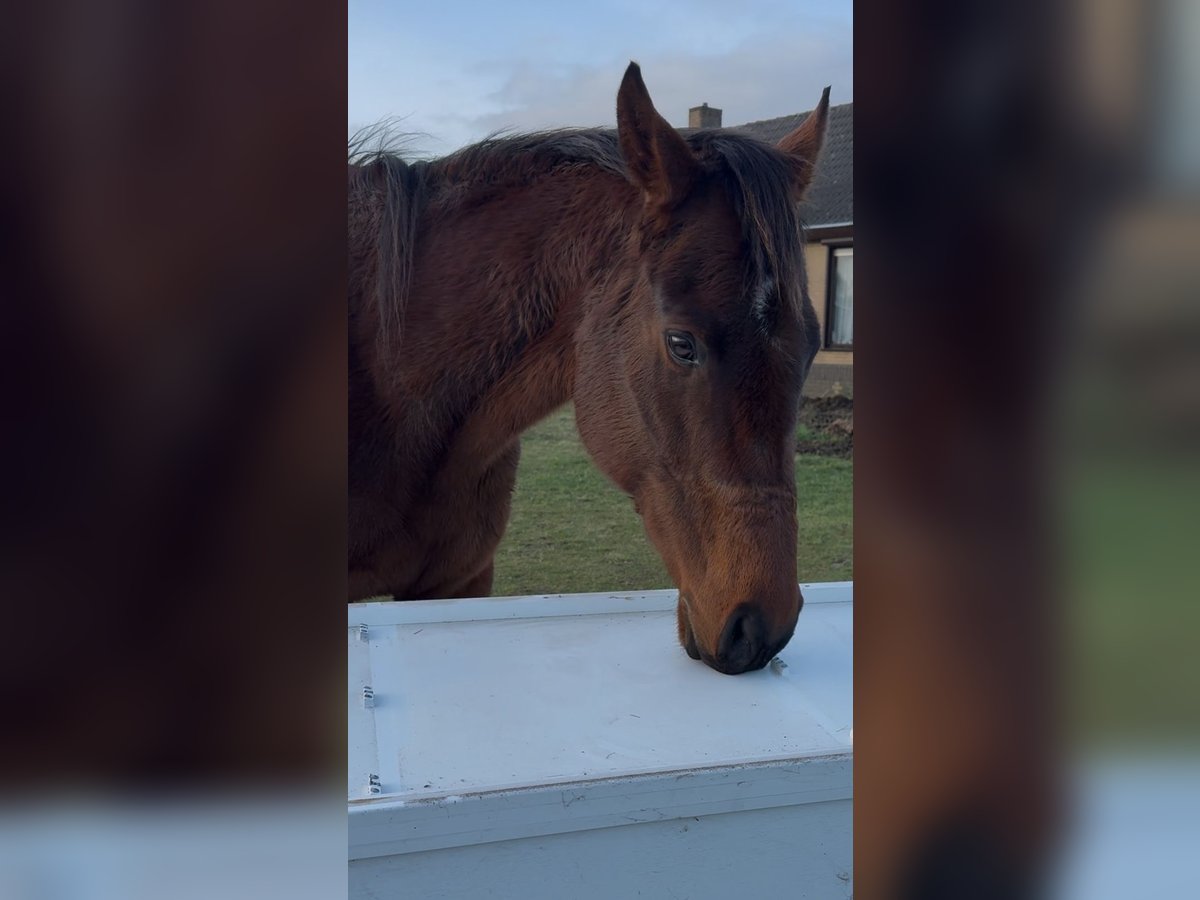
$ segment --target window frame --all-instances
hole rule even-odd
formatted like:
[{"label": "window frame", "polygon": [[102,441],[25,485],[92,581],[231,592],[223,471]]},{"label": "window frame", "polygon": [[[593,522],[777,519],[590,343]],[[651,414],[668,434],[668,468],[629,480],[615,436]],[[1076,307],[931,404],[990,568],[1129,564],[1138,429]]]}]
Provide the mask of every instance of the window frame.
[{"label": "window frame", "polygon": [[832,339],[833,329],[834,305],[836,284],[835,269],[835,251],[848,249],[853,251],[854,245],[852,240],[826,241],[827,249],[826,288],[823,345],[822,349],[839,352],[853,352],[854,346],[853,342],[846,344],[835,344]]}]

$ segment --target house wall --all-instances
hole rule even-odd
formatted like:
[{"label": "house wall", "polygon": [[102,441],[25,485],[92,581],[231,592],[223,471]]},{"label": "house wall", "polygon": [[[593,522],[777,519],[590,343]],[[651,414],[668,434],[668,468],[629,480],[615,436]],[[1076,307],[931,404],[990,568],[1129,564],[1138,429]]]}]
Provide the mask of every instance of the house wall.
[{"label": "house wall", "polygon": [[[853,397],[853,350],[820,350],[817,355],[804,388],[804,396],[827,396],[838,393]],[[821,334],[825,334],[828,298],[828,281],[830,265],[829,245],[818,241],[807,243],[805,250],[809,294],[821,326]]]}]

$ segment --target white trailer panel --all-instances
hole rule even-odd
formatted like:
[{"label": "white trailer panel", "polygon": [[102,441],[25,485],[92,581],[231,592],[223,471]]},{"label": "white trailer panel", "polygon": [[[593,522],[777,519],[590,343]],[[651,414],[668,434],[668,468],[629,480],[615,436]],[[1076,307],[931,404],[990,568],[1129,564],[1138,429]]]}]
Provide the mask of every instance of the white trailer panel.
[{"label": "white trailer panel", "polygon": [[675,637],[675,591],[364,604],[348,606],[350,897],[504,898],[728,897],[734,891],[772,890],[790,897],[851,897],[852,699],[852,584],[801,585],[806,601],[795,635],[776,663],[758,672],[726,677],[685,656]]}]

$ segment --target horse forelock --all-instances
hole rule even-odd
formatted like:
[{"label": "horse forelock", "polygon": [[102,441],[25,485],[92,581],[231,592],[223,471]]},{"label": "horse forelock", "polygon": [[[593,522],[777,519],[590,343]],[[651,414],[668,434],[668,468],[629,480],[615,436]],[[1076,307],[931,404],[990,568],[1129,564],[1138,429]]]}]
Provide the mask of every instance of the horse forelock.
[{"label": "horse forelock", "polygon": [[780,150],[753,137],[716,131],[703,131],[689,136],[688,142],[702,163],[722,177],[743,230],[743,237],[750,255],[748,294],[751,298],[749,313],[763,329],[768,331],[780,312],[772,306],[777,301],[784,303],[797,318],[803,318],[805,306],[803,287],[803,229],[791,188],[791,164]]}]

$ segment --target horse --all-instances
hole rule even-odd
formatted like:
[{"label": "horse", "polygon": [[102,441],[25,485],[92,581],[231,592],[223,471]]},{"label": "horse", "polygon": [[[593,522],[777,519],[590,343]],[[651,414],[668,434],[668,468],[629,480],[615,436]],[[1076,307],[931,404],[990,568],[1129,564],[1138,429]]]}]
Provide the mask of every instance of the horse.
[{"label": "horse", "polygon": [[819,326],[807,291],[799,207],[824,140],[830,89],[800,125],[776,145],[717,129],[681,135],[657,112],[636,63],[630,63],[617,92],[617,129],[568,129],[488,138],[442,158],[409,162],[384,151],[349,158],[349,600],[389,594],[399,600],[488,596],[492,588],[493,560],[508,521],[523,432],[570,400],[583,444],[596,466],[630,498],[677,589],[678,640],[688,655],[727,675],[761,668],[791,640],[803,601],[797,582],[794,434],[801,389],[819,345]]}]

